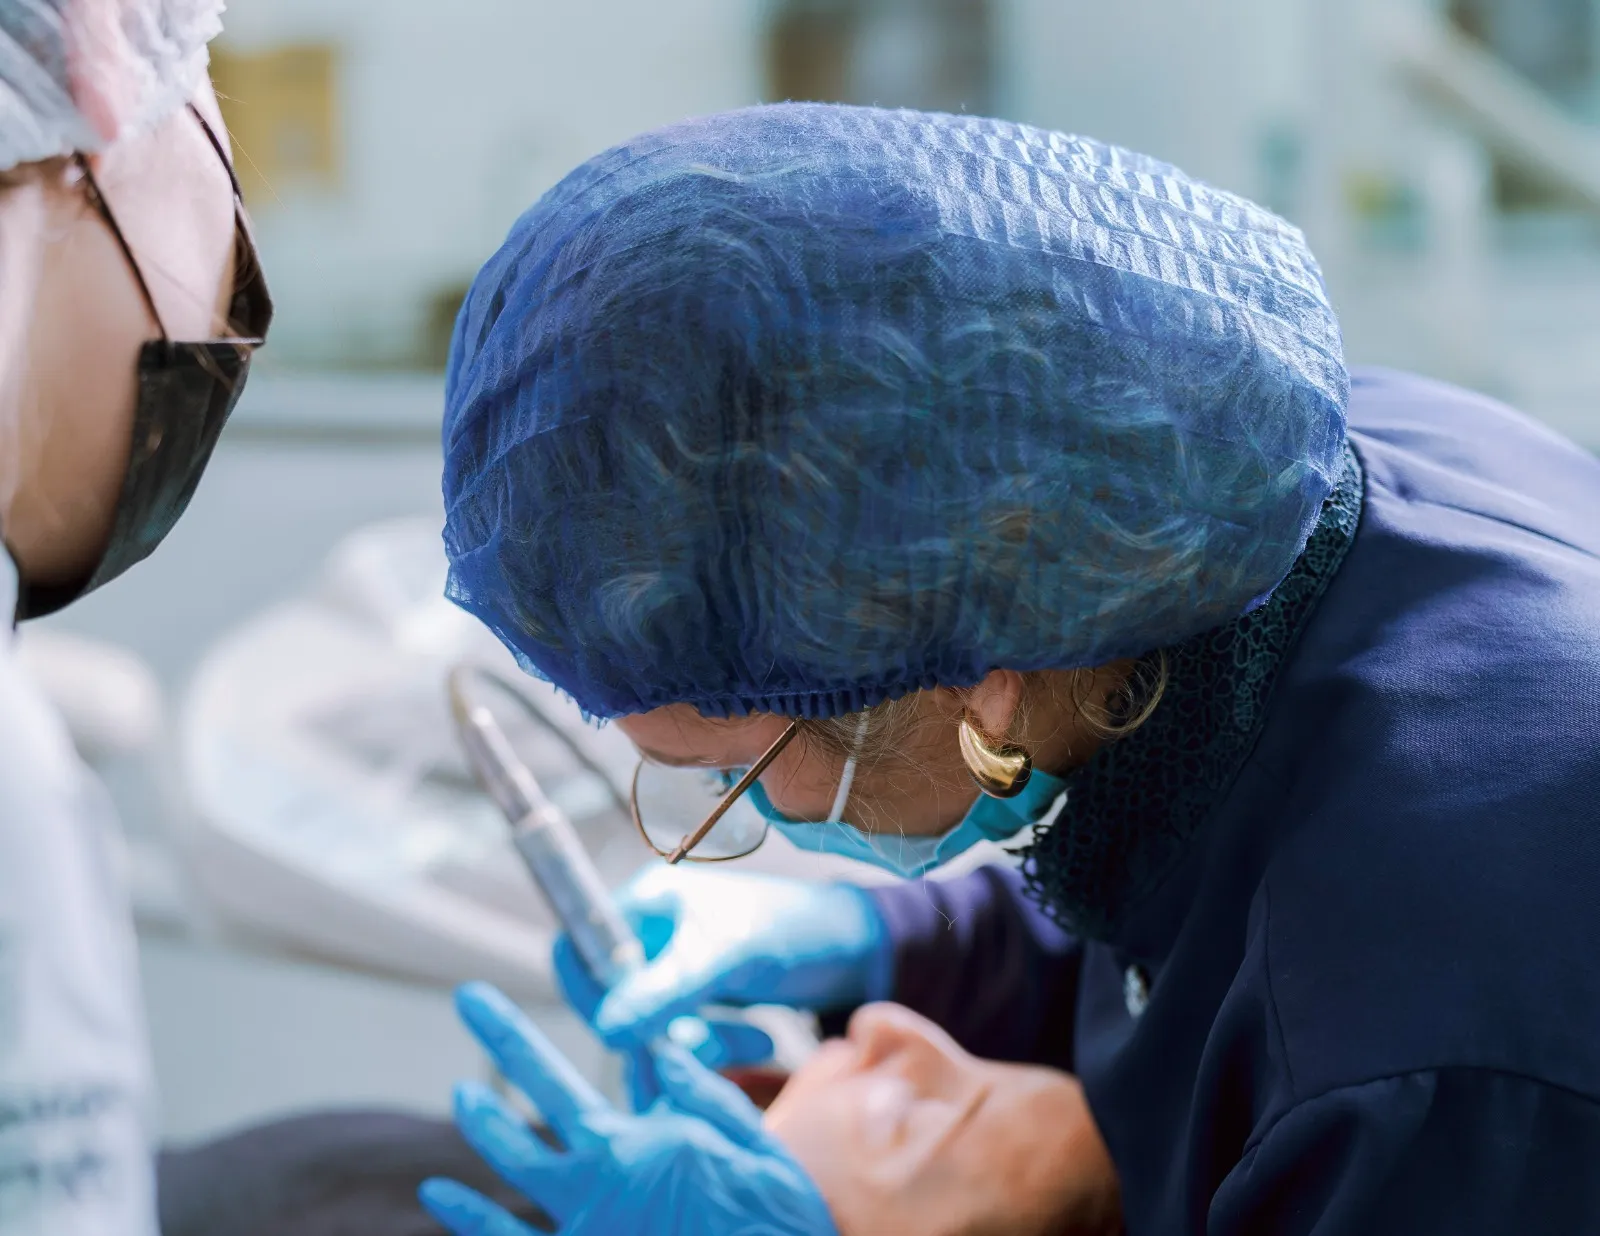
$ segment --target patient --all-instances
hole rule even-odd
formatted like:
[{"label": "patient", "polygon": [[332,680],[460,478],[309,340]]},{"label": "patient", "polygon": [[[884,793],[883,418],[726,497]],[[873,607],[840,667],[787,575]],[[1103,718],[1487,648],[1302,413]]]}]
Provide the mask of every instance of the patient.
[{"label": "patient", "polygon": [[766,1125],[813,1177],[843,1235],[889,1232],[1020,1236],[1113,1233],[1122,1228],[1117,1177],[1076,1078],[1047,1068],[984,1061],[968,1054],[935,1024],[899,1005],[873,1003],[855,1012],[845,1038],[827,1041],[789,1082],[766,1112]]},{"label": "patient", "polygon": [[[1042,1067],[995,1063],[970,1056],[930,1021],[896,1004],[873,1004],[856,1011],[845,1038],[827,1041],[786,1084],[766,1112],[766,1126],[811,1175],[843,1236],[906,1232],[924,1236],[1094,1236],[1121,1230],[1117,1177],[1074,1077]],[[535,1230],[549,1230],[536,1206],[499,1180],[470,1150],[450,1123],[386,1113],[329,1112],[273,1122],[203,1146],[162,1155],[160,1196],[164,1236],[225,1232],[232,1236],[446,1236],[414,1199],[423,1178],[446,1173],[478,1189]]]}]

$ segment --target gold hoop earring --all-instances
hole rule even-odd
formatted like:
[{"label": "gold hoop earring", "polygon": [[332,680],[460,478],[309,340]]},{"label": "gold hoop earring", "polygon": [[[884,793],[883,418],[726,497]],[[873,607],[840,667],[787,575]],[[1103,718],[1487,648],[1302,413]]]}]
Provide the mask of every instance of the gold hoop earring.
[{"label": "gold hoop earring", "polygon": [[997,798],[1010,798],[1020,793],[1028,781],[1032,770],[1032,757],[1025,749],[1009,744],[998,746],[991,745],[964,714],[958,729],[958,740],[963,761],[978,788],[986,795]]}]

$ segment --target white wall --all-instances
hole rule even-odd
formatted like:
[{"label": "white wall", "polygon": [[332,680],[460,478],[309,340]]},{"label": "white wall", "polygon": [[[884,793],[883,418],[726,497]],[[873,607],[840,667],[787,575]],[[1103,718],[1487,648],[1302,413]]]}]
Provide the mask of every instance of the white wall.
[{"label": "white wall", "polygon": [[334,362],[351,358],[380,360],[413,343],[430,294],[471,276],[522,210],[577,162],[632,134],[678,118],[754,102],[759,94],[759,42],[754,8],[743,0],[614,0],[587,5],[538,0],[457,0],[447,5],[405,0],[232,0],[224,39],[237,51],[258,50],[302,40],[328,41],[342,49],[344,189],[332,195],[285,188],[281,200],[253,202],[260,242],[280,307],[269,361]]},{"label": "white wall", "polygon": [[[1515,402],[1589,446],[1600,445],[1600,363],[1588,360],[1600,321],[1600,253],[1580,247],[1540,259],[1497,250],[1484,151],[1404,82],[1388,53],[1386,22],[1409,6],[1433,7],[1438,0],[1002,0],[1000,111],[1018,120],[1088,134],[1166,158],[1192,174],[1263,201],[1302,226],[1326,273],[1352,362],[1391,364],[1479,387]],[[1416,239],[1398,241],[1357,204],[1387,191],[1412,194],[1422,214]],[[1299,154],[1293,175],[1274,174],[1270,143],[1286,139]]]},{"label": "white wall", "polygon": [[1008,118],[1097,137],[1172,161],[1191,174],[1246,195],[1266,195],[1265,143],[1273,130],[1302,123],[1307,106],[1308,49],[1304,32],[1304,0],[1001,0],[999,99]]},{"label": "white wall", "polygon": [[[1557,263],[1558,296],[1523,259],[1473,253],[1473,232],[1489,225],[1466,199],[1482,189],[1483,160],[1401,86],[1369,29],[1377,20],[1423,0],[996,0],[996,112],[1017,120],[1089,134],[1167,158],[1191,173],[1264,202],[1303,225],[1326,270],[1353,360],[1396,364],[1490,388],[1591,443],[1600,440],[1595,369],[1552,362],[1554,354],[1581,360],[1600,318],[1593,302],[1593,252]],[[254,202],[264,252],[280,307],[267,367],[414,362],[430,296],[468,280],[522,210],[572,166],[618,140],[676,118],[751,103],[762,95],[766,0],[593,0],[584,6],[546,0],[462,0],[447,6],[412,0],[232,0],[226,39],[238,51],[309,39],[331,41],[343,49],[345,189],[326,195],[285,186],[281,201]],[[1425,200],[1426,242],[1413,253],[1373,247],[1351,203],[1362,186],[1408,183]]]}]

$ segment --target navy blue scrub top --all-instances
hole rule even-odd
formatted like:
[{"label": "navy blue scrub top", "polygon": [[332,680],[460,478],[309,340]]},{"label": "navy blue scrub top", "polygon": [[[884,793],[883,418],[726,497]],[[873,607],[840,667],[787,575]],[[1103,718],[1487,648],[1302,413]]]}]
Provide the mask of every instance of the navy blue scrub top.
[{"label": "navy blue scrub top", "polygon": [[1352,464],[1342,532],[1326,514],[1323,566],[1281,590],[1288,616],[1177,657],[1171,691],[1149,727],[1105,749],[1075,779],[1062,814],[1031,858],[1031,877],[995,866],[961,878],[873,890],[896,942],[896,999],[933,1017],[976,1054],[1074,1069],[1120,1175],[1128,1232],[1158,1234],[1600,1233],[1600,461],[1492,400],[1402,374],[1357,373],[1350,410]]}]

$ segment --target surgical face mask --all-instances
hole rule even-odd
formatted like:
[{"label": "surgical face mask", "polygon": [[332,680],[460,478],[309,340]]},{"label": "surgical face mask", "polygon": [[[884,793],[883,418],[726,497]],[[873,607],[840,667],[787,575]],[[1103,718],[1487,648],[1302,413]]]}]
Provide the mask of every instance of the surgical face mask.
[{"label": "surgical face mask", "polygon": [[[74,584],[35,588],[21,581],[16,616],[19,620],[49,614],[115,578],[148,556],[169,532],[189,504],[219,436],[244,387],[253,350],[263,343],[272,315],[272,306],[243,210],[237,179],[233,179],[236,215],[236,248],[240,258],[231,315],[242,329],[242,337],[199,342],[175,342],[165,335],[143,346],[138,361],[138,391],[129,458],[108,542],[92,572]],[[157,325],[162,321],[137,263],[86,162],[79,162],[90,197],[124,253]],[[218,137],[197,109],[191,108],[232,179],[234,174]]]},{"label": "surgical face mask", "polygon": [[[981,794],[955,827],[940,835],[910,836],[899,833],[864,833],[841,820],[855,776],[856,758],[847,761],[828,821],[821,823],[792,820],[775,809],[758,780],[747,792],[752,803],[786,838],[801,849],[844,856],[868,863],[907,878],[916,878],[950,861],[982,840],[1005,841],[1047,816],[1066,789],[1066,781],[1035,768],[1020,793],[1005,800]],[[856,732],[857,747],[864,736],[864,726]]]}]

